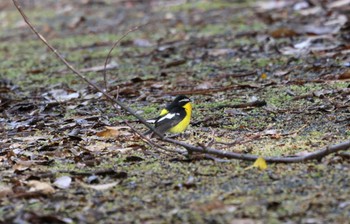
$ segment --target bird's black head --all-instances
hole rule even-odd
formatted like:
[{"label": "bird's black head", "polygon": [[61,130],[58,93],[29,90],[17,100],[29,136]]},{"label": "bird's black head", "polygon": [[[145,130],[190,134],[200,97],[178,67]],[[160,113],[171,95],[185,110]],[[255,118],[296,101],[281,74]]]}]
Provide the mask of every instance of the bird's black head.
[{"label": "bird's black head", "polygon": [[182,95],[180,95],[176,97],[173,102],[174,103],[177,105],[182,107],[183,106],[192,101],[188,98],[189,97]]},{"label": "bird's black head", "polygon": [[173,102],[167,105],[166,109],[169,111],[173,109],[174,108],[179,107],[183,107],[185,105],[189,102],[191,102],[191,100],[187,97],[183,95],[180,95],[176,97]]}]

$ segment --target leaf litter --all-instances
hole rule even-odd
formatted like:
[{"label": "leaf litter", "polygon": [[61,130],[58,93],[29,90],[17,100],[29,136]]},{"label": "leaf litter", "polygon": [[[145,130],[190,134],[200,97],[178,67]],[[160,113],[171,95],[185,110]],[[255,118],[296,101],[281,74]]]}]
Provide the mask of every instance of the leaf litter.
[{"label": "leaf litter", "polygon": [[[106,54],[113,42],[130,28],[148,21],[153,21],[137,32],[132,33],[112,54],[112,62],[107,68],[109,87],[112,93],[146,118],[153,118],[167,102],[171,102],[171,95],[188,94],[194,102],[193,124],[184,135],[176,137],[185,141],[230,151],[256,154],[260,156],[290,156],[309,153],[323,146],[349,139],[348,79],[349,59],[347,1],[285,1],[259,2],[260,9],[252,2],[235,3],[198,1],[192,2],[173,2],[165,8],[157,5],[158,1],[144,2],[65,1],[57,2],[39,0],[37,5],[24,7],[36,25],[42,29],[49,40],[54,40],[60,50],[92,80],[102,86],[103,82],[101,73]],[[146,131],[135,119],[122,112],[116,112],[99,93],[72,77],[63,65],[59,64],[44,47],[32,42],[33,36],[11,6],[2,3],[6,13],[15,16],[4,16],[1,50],[0,121],[0,159],[2,163],[0,189],[0,220],[4,222],[50,222],[67,223],[116,222],[127,223],[135,221],[146,222],[200,223],[209,222],[241,223],[290,222],[323,222],[343,223],[349,220],[349,157],[338,154],[327,157],[320,161],[297,164],[269,164],[268,170],[244,169],[255,165],[247,162],[221,162],[200,157],[190,160],[178,154],[156,152],[125,127],[125,120],[141,131]],[[58,10],[50,14],[53,5]],[[256,167],[264,169],[264,162]],[[168,144],[158,143],[170,148]]]}]

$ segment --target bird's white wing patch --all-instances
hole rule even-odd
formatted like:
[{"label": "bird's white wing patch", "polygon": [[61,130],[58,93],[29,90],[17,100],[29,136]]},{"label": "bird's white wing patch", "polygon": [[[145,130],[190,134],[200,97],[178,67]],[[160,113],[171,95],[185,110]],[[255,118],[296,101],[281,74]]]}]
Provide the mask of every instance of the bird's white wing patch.
[{"label": "bird's white wing patch", "polygon": [[152,124],[156,122],[156,119],[150,119],[145,121],[148,123],[151,123]]},{"label": "bird's white wing patch", "polygon": [[186,98],[184,99],[178,101],[180,102],[190,102],[190,100]]},{"label": "bird's white wing patch", "polygon": [[158,120],[157,122],[164,121],[162,120],[169,119],[170,120],[171,119],[175,116],[179,116],[181,114],[179,113],[169,113],[167,114]]}]

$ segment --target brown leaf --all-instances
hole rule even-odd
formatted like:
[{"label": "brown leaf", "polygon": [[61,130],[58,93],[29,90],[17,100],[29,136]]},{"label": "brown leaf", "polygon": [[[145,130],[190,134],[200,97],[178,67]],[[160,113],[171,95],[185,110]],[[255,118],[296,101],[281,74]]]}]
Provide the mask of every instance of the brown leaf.
[{"label": "brown leaf", "polygon": [[256,220],[247,218],[243,218],[241,219],[235,219],[231,220],[231,224],[261,224],[264,223],[260,220]]},{"label": "brown leaf", "polygon": [[[104,142],[98,141],[100,142],[97,142],[87,146],[84,147],[91,152],[99,152],[104,150],[114,145],[112,143]],[[109,137],[111,137],[110,135]]]},{"label": "brown leaf", "polygon": [[105,130],[98,132],[96,135],[100,137],[109,138],[117,137],[121,135],[126,135],[126,133],[127,133],[131,134],[129,132],[121,131],[121,129],[131,129],[127,126],[119,126],[115,127],[107,126],[106,125]]},{"label": "brown leaf", "polygon": [[281,27],[283,28],[279,28],[274,30],[270,32],[270,36],[274,37],[272,38],[277,38],[292,37],[298,35],[297,32],[296,32],[292,29]]},{"label": "brown leaf", "polygon": [[86,18],[83,16],[78,16],[74,17],[68,24],[68,26],[70,29],[74,29],[76,28],[81,24],[86,21]]},{"label": "brown leaf", "polygon": [[343,73],[339,75],[339,79],[343,80],[346,79],[350,79],[350,69],[347,70]]},{"label": "brown leaf", "polygon": [[35,163],[31,161],[26,161],[18,160],[17,159],[16,164],[13,165],[12,168],[14,171],[23,171],[28,170],[31,166],[35,164]]},{"label": "brown leaf", "polygon": [[4,197],[12,196],[14,193],[11,187],[1,186],[0,189],[0,199]]},{"label": "brown leaf", "polygon": [[25,183],[30,187],[31,187],[29,191],[33,191],[32,192],[36,191],[40,192],[44,194],[51,194],[55,193],[55,189],[52,187],[50,183],[38,181],[36,180],[32,180]]}]

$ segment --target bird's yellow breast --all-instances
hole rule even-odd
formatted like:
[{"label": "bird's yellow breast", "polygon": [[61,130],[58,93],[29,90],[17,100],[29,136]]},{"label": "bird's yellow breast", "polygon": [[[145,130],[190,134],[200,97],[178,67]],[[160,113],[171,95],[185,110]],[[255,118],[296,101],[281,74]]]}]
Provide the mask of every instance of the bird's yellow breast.
[{"label": "bird's yellow breast", "polygon": [[175,126],[170,129],[169,128],[169,132],[174,133],[180,133],[184,131],[185,131],[188,126],[190,122],[192,110],[192,106],[190,102],[186,104],[182,107],[185,109],[186,113],[186,115],[184,119]]}]

